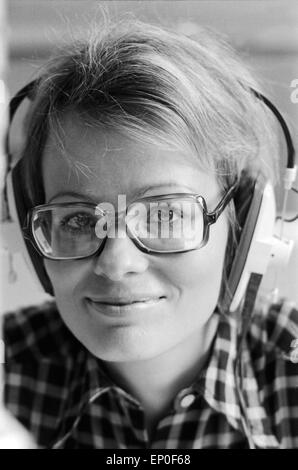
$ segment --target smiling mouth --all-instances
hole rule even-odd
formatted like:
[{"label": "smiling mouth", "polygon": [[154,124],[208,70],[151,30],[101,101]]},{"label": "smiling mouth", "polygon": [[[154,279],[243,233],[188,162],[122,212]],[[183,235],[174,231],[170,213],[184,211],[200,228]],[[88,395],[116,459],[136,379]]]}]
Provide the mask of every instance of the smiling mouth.
[{"label": "smiling mouth", "polygon": [[102,300],[97,300],[87,299],[87,303],[94,309],[100,313],[107,316],[113,316],[117,317],[125,315],[131,315],[138,314],[143,311],[150,310],[150,307],[154,308],[156,306],[161,303],[165,301],[166,297],[164,295],[159,297],[153,297],[141,299],[133,300],[120,300],[116,299]]},{"label": "smiling mouth", "polygon": [[114,305],[118,307],[123,307],[127,305],[142,304],[152,304],[157,302],[162,299],[165,299],[165,297],[153,297],[155,298],[146,299],[134,300],[130,302],[95,302],[105,305]]},{"label": "smiling mouth", "polygon": [[141,299],[131,300],[99,300],[87,299],[93,303],[101,305],[114,306],[120,307],[132,305],[137,304],[153,304],[161,300],[166,298],[165,296],[162,296],[158,297],[153,297]]}]

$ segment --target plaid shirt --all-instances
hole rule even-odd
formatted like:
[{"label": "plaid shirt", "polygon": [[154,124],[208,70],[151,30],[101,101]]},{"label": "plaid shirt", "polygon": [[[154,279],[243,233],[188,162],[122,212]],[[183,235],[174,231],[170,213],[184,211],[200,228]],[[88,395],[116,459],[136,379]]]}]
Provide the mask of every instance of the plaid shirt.
[{"label": "plaid shirt", "polygon": [[143,409],[137,400],[112,382],[102,367],[101,362],[80,344],[62,322],[54,302],[47,302],[41,306],[25,308],[5,316],[4,335],[6,348],[5,371],[5,396],[6,406],[33,434],[39,446],[49,448],[160,449],[245,448],[298,448],[298,364],[297,360],[298,312],[290,302],[281,302],[270,307],[266,314],[260,310],[255,312],[252,323],[245,340],[241,358],[241,378],[235,368],[237,353],[238,320],[235,316],[220,316],[218,329],[208,362],[192,386],[180,391],[173,402],[170,413],[161,419],[152,437],[148,437]]}]

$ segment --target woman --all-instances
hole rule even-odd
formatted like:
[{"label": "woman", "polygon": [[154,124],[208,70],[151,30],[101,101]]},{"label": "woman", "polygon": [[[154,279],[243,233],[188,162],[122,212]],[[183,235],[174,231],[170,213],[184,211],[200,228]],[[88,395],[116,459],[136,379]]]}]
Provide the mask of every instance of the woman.
[{"label": "woman", "polygon": [[298,312],[285,302],[269,307],[265,318],[256,312],[241,353],[242,373],[235,366],[239,353],[238,341],[242,323],[240,310],[233,316],[222,301],[239,230],[233,197],[239,183],[264,175],[274,182],[278,145],[270,113],[251,90],[260,88],[227,45],[202,30],[194,40],[165,29],[135,21],[124,21],[104,28],[65,51],[46,66],[38,82],[26,122],[26,141],[23,153],[23,173],[31,207],[32,238],[41,256],[56,301],[7,315],[4,330],[7,351],[5,396],[7,406],[32,434],[39,446],[54,448],[198,448],[298,447],[298,430],[293,399],[298,366],[281,358],[281,352],[293,338]]}]

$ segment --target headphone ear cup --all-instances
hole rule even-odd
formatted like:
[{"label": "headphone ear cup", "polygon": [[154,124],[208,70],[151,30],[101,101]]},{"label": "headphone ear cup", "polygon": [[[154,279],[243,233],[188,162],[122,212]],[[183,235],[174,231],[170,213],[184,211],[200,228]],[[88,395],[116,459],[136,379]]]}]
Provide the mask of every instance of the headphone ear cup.
[{"label": "headphone ear cup", "polygon": [[23,171],[22,164],[22,160],[20,160],[11,171],[11,186],[7,186],[9,209],[9,211],[13,219],[16,223],[17,230],[20,230],[20,235],[23,240],[22,249],[22,253],[32,275],[37,278],[43,289],[48,294],[53,295],[53,289],[49,278],[44,267],[43,258],[36,250],[30,241],[24,237],[22,229],[26,223],[27,213],[31,205],[26,191],[24,185],[24,180],[22,177]]},{"label": "headphone ear cup", "polygon": [[273,235],[275,219],[275,200],[272,186],[260,177],[255,180],[245,177],[242,180],[239,188],[234,198],[237,220],[239,225],[237,245],[228,271],[228,278],[220,305],[223,310],[234,312],[239,306],[241,301],[244,297],[249,280],[252,273],[259,274],[264,274],[268,265],[273,242]]}]

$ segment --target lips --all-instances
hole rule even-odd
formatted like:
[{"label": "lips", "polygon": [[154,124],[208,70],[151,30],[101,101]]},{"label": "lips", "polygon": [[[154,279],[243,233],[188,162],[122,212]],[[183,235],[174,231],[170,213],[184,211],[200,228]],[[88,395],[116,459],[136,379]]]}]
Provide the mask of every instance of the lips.
[{"label": "lips", "polygon": [[150,318],[152,314],[159,314],[160,310],[159,309],[165,301],[166,297],[164,296],[134,296],[130,297],[119,297],[87,298],[87,304],[93,315],[94,312],[99,313],[102,318],[108,319],[108,321],[112,321],[114,326],[115,319],[125,325],[130,324],[131,320],[133,323],[144,320],[141,319],[147,318],[146,314],[144,318],[144,313],[151,314],[148,318]]},{"label": "lips", "polygon": [[94,298],[88,298],[88,300],[94,303],[101,304],[101,305],[122,306],[137,304],[143,303],[144,304],[156,303],[157,301],[165,298],[166,297],[162,295],[160,296],[156,295],[152,296],[144,295],[139,296],[116,297]]}]

